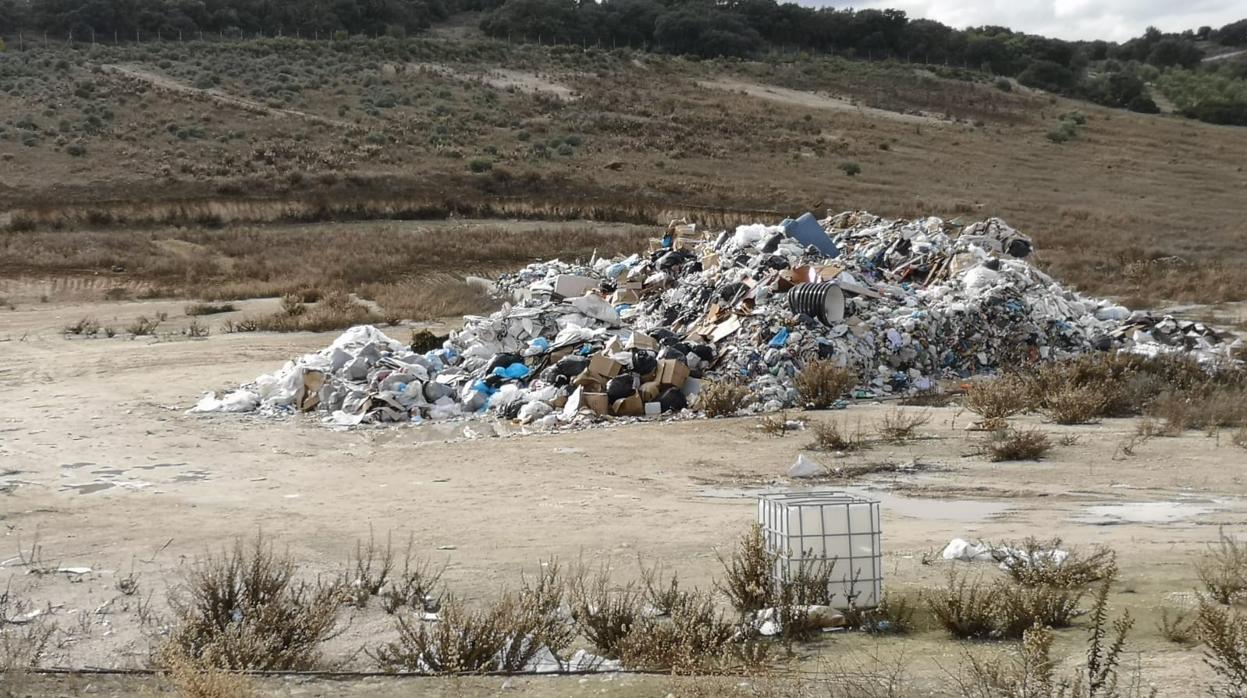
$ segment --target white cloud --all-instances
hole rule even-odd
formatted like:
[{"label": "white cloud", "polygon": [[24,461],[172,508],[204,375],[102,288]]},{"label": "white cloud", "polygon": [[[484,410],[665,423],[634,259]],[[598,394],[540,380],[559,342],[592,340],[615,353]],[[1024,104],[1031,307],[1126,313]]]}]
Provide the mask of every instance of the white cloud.
[{"label": "white cloud", "polygon": [[[1206,25],[1217,27],[1247,17],[1247,7],[1242,0],[1072,0],[865,0],[851,4],[857,9],[890,8],[905,10],[911,18],[930,18],[957,28],[984,25],[1006,26],[1014,30],[1072,40],[1083,39],[1100,39],[1122,41],[1141,34],[1150,25],[1165,31],[1181,31]],[[803,4],[846,6],[846,3],[823,0],[800,0]]]}]

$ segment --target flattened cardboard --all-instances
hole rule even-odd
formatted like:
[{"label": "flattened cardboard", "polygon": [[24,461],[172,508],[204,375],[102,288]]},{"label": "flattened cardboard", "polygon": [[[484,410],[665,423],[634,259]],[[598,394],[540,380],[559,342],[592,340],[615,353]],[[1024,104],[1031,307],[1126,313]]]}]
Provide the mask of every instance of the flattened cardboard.
[{"label": "flattened cardboard", "polygon": [[630,396],[616,401],[611,407],[612,413],[618,416],[642,416],[645,414],[644,403],[640,395],[634,394]]},{"label": "flattened cardboard", "polygon": [[604,393],[592,392],[586,392],[581,394],[581,404],[589,409],[597,415],[604,415],[608,414],[609,406],[608,396]]}]

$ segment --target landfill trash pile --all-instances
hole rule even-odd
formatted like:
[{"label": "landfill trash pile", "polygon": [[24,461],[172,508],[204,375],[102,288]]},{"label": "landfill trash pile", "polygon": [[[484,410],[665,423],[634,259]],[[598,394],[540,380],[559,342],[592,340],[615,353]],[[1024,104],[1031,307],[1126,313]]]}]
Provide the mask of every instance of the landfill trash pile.
[{"label": "landfill trash pile", "polygon": [[557,260],[533,264],[498,279],[497,292],[509,300],[503,309],[487,317],[471,316],[437,348],[418,351],[370,326],[352,327],[325,349],[298,358],[222,397],[206,394],[192,411],[285,413],[316,410],[336,425],[445,419],[487,413],[545,427],[600,418],[669,415],[696,409],[704,379],[741,382],[751,391],[747,412],[769,412],[800,405],[793,377],[812,359],[828,359],[858,371],[857,398],[931,390],[939,379],[962,378],[1042,359],[1057,359],[1092,351],[1184,352],[1206,361],[1228,356],[1241,340],[1196,323],[1155,317],[1066,289],[1026,261],[1033,251],[1030,239],[996,218],[962,227],[938,219],[888,220],[862,212],[845,212],[818,222],[811,214],[773,226],[756,224],[707,235],[685,222],[673,222],[645,253],[575,264]]}]

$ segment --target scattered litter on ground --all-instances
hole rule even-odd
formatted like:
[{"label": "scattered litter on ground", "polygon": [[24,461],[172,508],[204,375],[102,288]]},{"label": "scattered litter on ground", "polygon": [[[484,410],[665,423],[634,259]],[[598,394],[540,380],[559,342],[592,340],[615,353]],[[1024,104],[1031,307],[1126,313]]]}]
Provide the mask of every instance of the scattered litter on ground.
[{"label": "scattered litter on ground", "polygon": [[489,317],[473,316],[440,344],[425,331],[406,344],[369,325],[350,328],[323,350],[293,359],[282,368],[222,396],[206,393],[191,412],[321,413],[333,425],[455,419],[489,413],[540,429],[604,419],[690,415],[697,410],[704,380],[740,382],[749,389],[743,412],[767,413],[802,405],[793,378],[811,360],[828,359],[857,371],[856,399],[931,392],[940,379],[957,379],[1045,359],[1057,359],[1093,351],[1123,350],[1150,355],[1181,351],[1206,361],[1227,359],[1242,340],[1204,325],[1135,311],[1068,290],[1026,261],[1033,251],[1031,240],[997,218],[961,227],[937,218],[888,220],[862,212],[845,212],[817,222],[811,214],[773,226],[754,224],[707,235],[685,222],[673,222],[645,253],[578,264],[558,260],[536,263],[499,278],[496,288],[509,302]]}]

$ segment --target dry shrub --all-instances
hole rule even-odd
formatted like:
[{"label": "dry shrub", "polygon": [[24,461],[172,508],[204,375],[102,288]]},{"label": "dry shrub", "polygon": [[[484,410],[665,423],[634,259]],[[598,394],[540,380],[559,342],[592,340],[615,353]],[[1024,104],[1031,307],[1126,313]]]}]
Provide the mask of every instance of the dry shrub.
[{"label": "dry shrub", "polygon": [[1103,579],[1090,614],[1085,660],[1072,676],[1057,676],[1057,664],[1051,657],[1051,649],[1054,638],[1049,628],[1038,623],[1021,631],[1022,644],[1018,655],[984,659],[967,652],[960,672],[953,677],[960,695],[979,698],[1014,696],[1029,698],[1110,698],[1121,695],[1141,697],[1157,695],[1155,689],[1143,689],[1141,678],[1136,674],[1126,689],[1120,689],[1117,670],[1125,647],[1125,639],[1133,624],[1128,612],[1110,623],[1108,615],[1108,596],[1115,578],[1115,573]]},{"label": "dry shrub", "polygon": [[194,303],[186,306],[184,310],[185,315],[192,317],[233,312],[237,310],[236,306],[230,303],[217,304],[207,303]]},{"label": "dry shrub", "polygon": [[153,335],[160,324],[160,320],[156,319],[152,319],[145,316],[140,316],[126,327],[126,331],[135,336],[142,336]]},{"label": "dry shrub", "polygon": [[999,636],[1008,639],[1020,639],[1025,631],[1036,626],[1052,628],[1068,628],[1078,611],[1078,605],[1082,597],[1082,592],[1043,586],[1026,587],[1000,581],[996,583],[996,630]]},{"label": "dry shrub", "polygon": [[646,599],[652,607],[662,615],[671,615],[678,604],[683,600],[684,593],[680,588],[678,575],[674,572],[667,578],[661,565],[657,563],[652,567],[647,568],[642,560],[638,559]]},{"label": "dry shrub", "polygon": [[404,558],[403,569],[389,584],[382,594],[382,606],[386,613],[392,614],[404,606],[417,611],[436,611],[440,606],[440,599],[437,593],[438,585],[445,568],[435,571],[428,561],[414,558],[412,552],[415,538],[410,538]]},{"label": "dry shrub", "polygon": [[[297,301],[298,305],[292,305],[287,309],[255,321],[258,329],[268,331],[284,332],[305,331],[318,332],[342,329],[356,325],[379,323],[381,318],[364,305],[357,302],[344,292],[329,292],[324,295],[320,301],[309,307]],[[296,307],[305,309],[291,314],[289,309]],[[295,296],[286,296],[292,300]],[[284,297],[282,306],[286,306]]]},{"label": "dry shrub", "polygon": [[1014,376],[1003,376],[990,380],[975,380],[966,387],[965,407],[988,421],[999,422],[1024,411],[1028,406],[1028,397],[1023,383]]},{"label": "dry shrub", "polygon": [[1217,542],[1209,544],[1205,553],[1196,565],[1197,574],[1207,593],[1214,601],[1223,604],[1231,604],[1247,593],[1247,544],[1219,529]]},{"label": "dry shrub", "polygon": [[819,409],[826,409],[842,397],[858,384],[859,379],[856,373],[848,368],[836,365],[832,360],[810,360],[795,377],[794,382],[800,404],[808,408]]},{"label": "dry shrub", "polygon": [[983,450],[992,462],[1028,460],[1039,460],[1051,449],[1052,445],[1047,434],[1037,429],[1027,429],[1019,430],[1010,428],[994,431],[982,444]]},{"label": "dry shrub", "polygon": [[223,669],[304,670],[316,668],[319,663],[319,645],[333,635],[341,594],[336,585],[309,584],[295,579],[295,563],[289,555],[275,553],[271,543],[258,536],[251,545],[236,541],[232,549],[198,562],[190,572],[182,594],[171,597],[170,603],[178,623],[171,636],[172,647],[182,655],[204,665]]},{"label": "dry shrub", "polygon": [[859,422],[855,431],[850,431],[846,422],[831,421],[816,422],[813,428],[814,442],[810,445],[810,449],[829,451],[856,451],[867,447],[867,440]]},{"label": "dry shrub", "polygon": [[931,416],[929,412],[910,413],[902,409],[896,409],[884,415],[878,430],[880,437],[888,441],[897,442],[912,438],[917,430],[931,421]]},{"label": "dry shrub", "polygon": [[[394,554],[391,536],[388,534],[383,548],[377,542],[371,527],[366,545],[362,539],[357,541],[354,555],[348,557],[348,567],[351,571],[347,572],[342,580],[342,587],[353,605],[360,608],[365,607],[369,598],[378,595],[388,580],[394,566]],[[407,547],[410,555],[411,541]]]},{"label": "dry shrub", "polygon": [[1157,630],[1166,640],[1178,644],[1194,644],[1197,640],[1197,618],[1192,618],[1186,611],[1167,608],[1162,608],[1160,617],[1157,623]]},{"label": "dry shrub", "polygon": [[732,416],[738,413],[746,404],[750,395],[749,389],[745,386],[735,383],[719,381],[708,381],[703,384],[699,393],[700,407],[707,417],[712,418],[723,416]]},{"label": "dry shrub", "polygon": [[307,309],[301,296],[297,294],[284,294],[280,300],[281,313],[290,317],[296,317],[304,314]]},{"label": "dry shrub", "polygon": [[1197,637],[1204,644],[1204,661],[1225,684],[1222,688],[1226,697],[1244,696],[1247,685],[1247,617],[1232,609],[1205,602],[1201,604],[1195,623]]},{"label": "dry shrub", "polygon": [[872,609],[862,609],[852,605],[844,612],[847,627],[877,634],[905,635],[914,631],[917,608],[910,596],[904,596],[892,591],[885,591],[877,606]]},{"label": "dry shrub", "polygon": [[439,674],[478,673],[497,669],[497,658],[507,644],[511,627],[501,605],[481,611],[468,611],[458,599],[447,598],[436,623],[427,623],[405,615],[397,616],[398,639],[374,649],[373,656],[384,670]]},{"label": "dry shrub", "polygon": [[490,294],[489,290],[484,285],[453,278],[439,276],[396,284],[369,285],[361,289],[362,294],[376,301],[388,315],[418,321],[431,320],[450,317],[457,318],[469,315],[487,315],[501,307],[501,302]]},{"label": "dry shrub", "polygon": [[[57,628],[55,624],[46,622],[46,613],[28,622],[20,623],[15,619],[33,610],[27,602],[19,597],[7,586],[0,594],[0,674],[6,678],[0,683],[9,682],[15,687],[19,686],[26,670],[37,666]],[[18,695],[15,689],[12,695]]]},{"label": "dry shrub", "polygon": [[1062,539],[1056,538],[1043,542],[1031,536],[1019,543],[1007,542],[999,546],[992,546],[993,556],[1014,582],[1027,587],[1078,588],[1102,579],[1115,568],[1115,551],[1105,546],[1095,546],[1089,553],[1072,547],[1066,550],[1067,555],[1062,559],[1051,554],[1062,547]]},{"label": "dry shrub", "polygon": [[774,555],[767,552],[761,526],[755,523],[740,538],[734,550],[726,560],[720,553],[719,558],[725,572],[725,579],[719,583],[719,588],[728,598],[734,608],[741,613],[755,612],[774,605],[777,598],[773,577],[776,559]]},{"label": "dry shrub", "polygon": [[100,331],[100,324],[93,318],[83,318],[73,324],[66,326],[63,331],[66,334],[81,336],[94,336]]},{"label": "dry shrub", "polygon": [[694,674],[715,673],[742,665],[755,666],[765,659],[765,646],[755,640],[737,640],[743,637],[738,627],[727,622],[716,608],[710,594],[695,591],[682,594],[667,619],[648,617],[638,622],[620,643],[619,652],[621,661],[630,668],[669,671],[679,674]]},{"label": "dry shrub", "polygon": [[786,413],[781,412],[763,417],[759,422],[758,427],[765,434],[777,437],[782,437],[786,435],[789,430],[789,425]]},{"label": "dry shrub", "polygon": [[1149,416],[1163,419],[1166,431],[1172,434],[1179,434],[1186,429],[1195,429],[1212,431],[1219,428],[1247,429],[1247,389],[1239,387],[1222,387],[1218,386],[1187,393],[1165,393],[1158,398],[1149,410]]},{"label": "dry shrub", "polygon": [[619,657],[620,645],[632,630],[642,615],[642,602],[643,594],[632,582],[616,588],[610,584],[608,570],[604,567],[591,575],[582,565],[572,575],[568,584],[568,598],[573,618],[583,635],[605,656],[615,658]]},{"label": "dry shrub", "polygon": [[564,586],[556,560],[543,566],[534,583],[525,582],[518,593],[506,593],[494,606],[471,612],[457,599],[447,598],[435,623],[424,622],[405,615],[397,616],[398,640],[380,646],[370,653],[385,670],[438,674],[465,674],[495,671],[514,673],[527,670],[534,659],[546,649],[561,663],[575,635],[575,627],[561,612]]},{"label": "dry shrub", "polygon": [[260,695],[251,681],[245,676],[216,668],[188,658],[175,649],[168,646],[161,656],[161,662],[165,668],[165,675],[183,698],[249,698]]},{"label": "dry shrub", "polygon": [[1247,449],[1247,424],[1235,432],[1231,437],[1231,442],[1236,446]]},{"label": "dry shrub", "polygon": [[996,629],[996,619],[998,586],[985,584],[980,577],[971,582],[968,573],[960,575],[953,568],[949,573],[947,585],[944,589],[930,591],[925,595],[927,604],[938,623],[952,636],[961,639],[986,639],[991,637]]},{"label": "dry shrub", "polygon": [[1064,425],[1083,424],[1095,421],[1103,415],[1109,403],[1109,397],[1102,385],[1093,386],[1065,386],[1043,395],[1040,401],[1041,411],[1056,423]]}]

